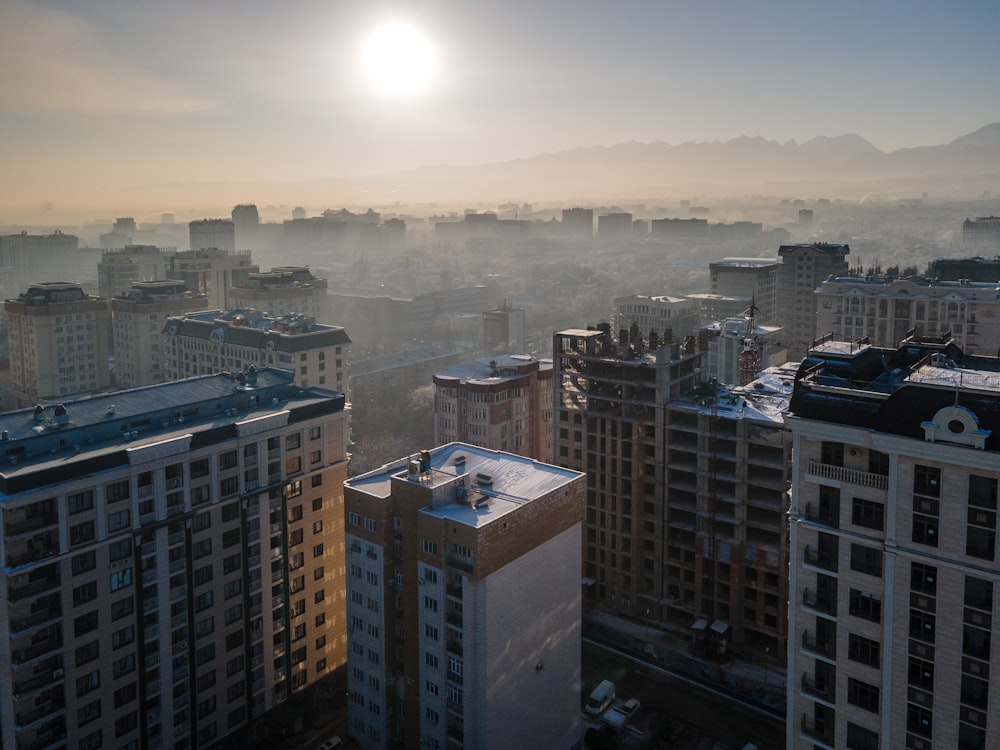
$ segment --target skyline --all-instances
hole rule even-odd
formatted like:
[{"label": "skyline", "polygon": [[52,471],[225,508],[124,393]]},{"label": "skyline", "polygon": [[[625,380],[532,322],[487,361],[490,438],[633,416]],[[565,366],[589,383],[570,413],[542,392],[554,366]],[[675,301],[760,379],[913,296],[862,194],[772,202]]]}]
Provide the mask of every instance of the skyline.
[{"label": "skyline", "polygon": [[[630,142],[703,143],[753,135],[780,142],[856,133],[883,151],[942,144],[1000,119],[1000,85],[991,74],[1000,55],[992,41],[1000,27],[1000,6],[978,0],[963,1],[960,14],[933,2],[886,2],[873,9],[858,2],[816,7],[774,0],[749,6],[727,0],[695,7],[640,1],[621,8],[599,3],[506,4],[426,2],[411,5],[305,1],[287,7],[258,2],[131,4],[116,0],[83,6],[58,0],[36,3],[0,0],[0,59],[7,74],[0,83],[0,117],[6,125],[0,155],[11,176],[0,194],[0,221],[74,211],[184,210],[170,201],[188,185],[215,185],[222,205],[255,200],[258,186],[401,171],[432,164],[476,165],[570,149]],[[420,96],[380,97],[362,70],[363,49],[372,32],[390,21],[408,24],[424,35],[434,55],[434,75]]]}]

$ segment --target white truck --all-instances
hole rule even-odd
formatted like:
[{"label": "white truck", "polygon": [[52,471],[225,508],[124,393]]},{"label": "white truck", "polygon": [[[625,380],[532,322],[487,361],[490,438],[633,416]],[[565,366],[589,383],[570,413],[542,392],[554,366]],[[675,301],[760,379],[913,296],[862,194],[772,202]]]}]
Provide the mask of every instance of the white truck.
[{"label": "white truck", "polygon": [[588,715],[598,716],[604,712],[615,699],[615,688],[614,683],[609,680],[603,680],[592,692],[589,697],[586,704],[585,711]]}]

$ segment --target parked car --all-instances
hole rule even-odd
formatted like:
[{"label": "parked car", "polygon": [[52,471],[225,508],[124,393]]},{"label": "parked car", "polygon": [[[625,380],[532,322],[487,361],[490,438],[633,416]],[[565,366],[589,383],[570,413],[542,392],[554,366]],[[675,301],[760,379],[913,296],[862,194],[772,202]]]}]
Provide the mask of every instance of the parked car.
[{"label": "parked car", "polygon": [[641,704],[639,700],[635,698],[631,698],[624,702],[621,707],[621,711],[627,716],[631,718],[639,711]]},{"label": "parked car", "polygon": [[343,746],[342,739],[338,736],[331,736],[317,747],[316,750],[334,750]]}]

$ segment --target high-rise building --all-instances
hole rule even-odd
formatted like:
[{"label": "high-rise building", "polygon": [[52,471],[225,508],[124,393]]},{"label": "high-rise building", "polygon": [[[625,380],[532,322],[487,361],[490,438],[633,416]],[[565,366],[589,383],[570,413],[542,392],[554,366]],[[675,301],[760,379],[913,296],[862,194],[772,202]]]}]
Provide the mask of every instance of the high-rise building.
[{"label": "high-rise building", "polygon": [[17,289],[24,289],[33,284],[56,279],[67,279],[72,282],[78,281],[80,266],[78,259],[79,240],[77,236],[63,233],[58,230],[48,235],[31,235],[26,232],[14,235],[0,236],[0,266],[8,284]]},{"label": "high-rise building", "polygon": [[287,372],[265,369],[242,376],[216,375],[0,414],[0,436],[6,457],[0,469],[0,590],[0,678],[5,686],[0,708],[0,738],[5,748],[122,747],[206,748],[343,666],[346,656],[342,483],[346,477],[348,414],[342,393],[320,389],[300,389]]},{"label": "high-rise building", "polygon": [[497,308],[483,312],[484,355],[488,357],[500,354],[522,354],[527,351],[525,329],[525,309],[521,307],[516,307],[505,301],[503,305]]},{"label": "high-rise building", "polygon": [[295,314],[322,320],[327,306],[327,279],[317,277],[306,267],[276,267],[267,272],[250,272],[244,281],[234,286],[228,293],[232,308],[250,308],[261,311],[274,318]]},{"label": "high-rise building", "polygon": [[253,204],[243,204],[235,206],[232,210],[231,215],[234,232],[234,248],[245,250],[257,250],[258,231],[260,223],[260,219],[257,207]]},{"label": "high-rise building", "polygon": [[189,230],[190,250],[194,251],[212,249],[216,249],[225,253],[232,253],[236,251],[234,221],[230,219],[202,219],[189,222]]},{"label": "high-rise building", "polygon": [[593,209],[577,207],[562,210],[561,217],[562,236],[581,239],[592,239],[594,234],[594,214]]},{"label": "high-rise building", "polygon": [[107,299],[121,295],[138,282],[168,279],[172,260],[176,250],[146,245],[128,245],[124,249],[107,251],[103,253],[97,268],[99,295]]},{"label": "high-rise building", "polygon": [[345,483],[348,650],[348,731],[362,748],[407,747],[464,747],[501,750],[517,747],[572,748],[580,738],[580,557],[585,481],[580,473],[456,442],[354,478]]},{"label": "high-rise building", "polygon": [[294,371],[297,383],[303,387],[316,386],[332,388],[347,393],[348,379],[348,354],[351,341],[343,327],[317,324],[314,319],[301,316],[271,318],[253,310],[228,312],[211,310],[167,319],[163,326],[164,357],[161,362],[168,380],[227,371],[240,371],[252,365],[259,367],[274,367]]},{"label": "high-rise building", "polygon": [[454,365],[434,375],[435,393],[435,442],[439,444],[459,441],[494,450],[506,451],[545,462],[553,461],[552,444],[552,360],[539,360],[527,355],[512,355],[478,359]]},{"label": "high-rise building", "polygon": [[249,251],[228,251],[215,247],[206,248],[177,253],[174,257],[169,272],[169,278],[182,280],[190,291],[208,295],[209,307],[216,309],[229,309],[233,306],[230,297],[231,287],[244,285],[250,273],[259,272],[259,267],[252,263]]},{"label": "high-rise building", "polygon": [[961,244],[963,251],[994,255],[1000,252],[1000,217],[994,216],[978,217],[973,220],[967,219],[962,223]]},{"label": "high-rise building", "polygon": [[665,337],[672,341],[679,340],[694,333],[699,325],[700,303],[691,298],[634,294],[616,298],[613,302],[615,310],[615,323],[617,330],[629,329],[635,324],[644,338],[652,331],[656,331],[661,340]]},{"label": "high-rise building", "polygon": [[598,216],[598,235],[601,239],[615,241],[626,241],[632,239],[632,214],[625,212],[617,212],[613,213],[603,214]]},{"label": "high-rise building", "polygon": [[787,351],[780,343],[783,333],[779,327],[758,325],[754,322],[751,331],[751,318],[746,315],[723,320],[709,325],[705,328],[710,334],[708,341],[708,355],[705,368],[707,379],[715,379],[722,383],[730,385],[745,385],[748,379],[756,379],[760,371],[783,364],[787,361]]},{"label": "high-rise building", "polygon": [[11,376],[7,408],[18,408],[104,389],[111,385],[108,339],[111,319],[109,300],[87,295],[78,284],[50,282],[32,285],[16,299],[7,299],[4,304],[7,323]]},{"label": "high-rise building", "polygon": [[111,299],[112,335],[115,356],[114,379],[116,387],[128,389],[156,384],[168,380],[164,366],[165,348],[162,331],[167,318],[206,309],[207,299],[206,295],[190,293],[182,282],[171,280],[138,282],[120,296]]},{"label": "high-rise building", "polygon": [[782,264],[778,259],[730,257],[709,264],[710,276],[710,293],[723,296],[741,298],[745,300],[744,311],[753,303],[756,307],[755,317],[760,325],[776,325],[778,301],[778,274]]},{"label": "high-rise building", "polygon": [[794,437],[794,471],[791,494],[787,730],[787,748],[1000,748],[1000,685],[995,678],[1000,644],[1000,571],[997,566],[997,516],[1000,475],[1000,363],[994,358],[966,356],[952,343],[910,340],[896,350],[826,341],[813,349],[802,365],[791,401],[788,424]]},{"label": "high-rise building", "polygon": [[894,348],[912,333],[926,337],[940,337],[946,334],[968,354],[995,354],[1000,348],[1000,302],[997,298],[997,282],[943,281],[914,277],[901,279],[882,276],[833,278],[822,282],[815,291],[816,331],[820,336],[831,335],[837,340],[855,340],[867,337],[873,346]]},{"label": "high-rise building", "polygon": [[784,330],[790,358],[801,359],[817,337],[815,291],[823,281],[830,277],[847,276],[848,264],[846,257],[851,251],[847,244],[814,243],[806,244],[781,245],[778,253],[782,263],[778,279],[778,294],[781,301],[777,322]]},{"label": "high-rise building", "polygon": [[583,561],[585,604],[625,616],[690,629],[698,649],[754,648],[777,651],[785,645],[787,526],[785,519],[790,437],[782,422],[794,369],[775,369],[743,389],[702,382],[701,358],[691,342],[644,349],[639,341],[617,342],[605,331],[566,330],[556,334],[553,346],[556,393],[556,462],[587,473],[588,494]]}]

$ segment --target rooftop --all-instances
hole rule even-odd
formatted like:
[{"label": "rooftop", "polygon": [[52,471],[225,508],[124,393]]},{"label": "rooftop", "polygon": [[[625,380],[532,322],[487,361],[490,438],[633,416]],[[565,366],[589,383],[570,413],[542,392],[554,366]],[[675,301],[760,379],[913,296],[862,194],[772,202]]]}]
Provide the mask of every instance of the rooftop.
[{"label": "rooftop", "polygon": [[522,379],[534,371],[552,371],[552,359],[538,360],[529,355],[501,355],[494,357],[485,357],[452,365],[435,375],[435,382],[439,378],[456,379],[463,383],[488,384],[497,384]]}]

